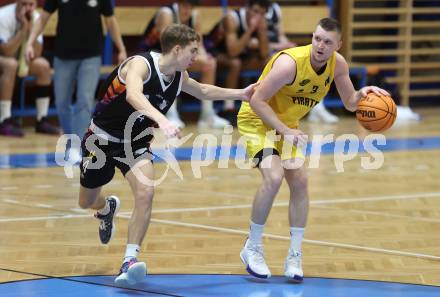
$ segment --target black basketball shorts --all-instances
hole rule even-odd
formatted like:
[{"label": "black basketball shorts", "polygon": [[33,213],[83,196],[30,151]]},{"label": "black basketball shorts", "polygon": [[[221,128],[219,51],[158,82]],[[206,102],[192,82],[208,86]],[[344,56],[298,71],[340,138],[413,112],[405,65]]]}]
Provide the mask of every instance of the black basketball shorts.
[{"label": "black basketball shorts", "polygon": [[82,160],[80,164],[80,183],[83,187],[90,188],[96,188],[104,185],[111,181],[115,173],[115,166],[125,175],[138,161],[147,159],[152,161],[153,157],[150,148],[150,143],[146,141],[142,142],[138,141],[130,146],[128,143],[119,143],[108,141],[104,144],[104,140],[100,138],[89,130],[84,136],[81,144],[82,156]]}]

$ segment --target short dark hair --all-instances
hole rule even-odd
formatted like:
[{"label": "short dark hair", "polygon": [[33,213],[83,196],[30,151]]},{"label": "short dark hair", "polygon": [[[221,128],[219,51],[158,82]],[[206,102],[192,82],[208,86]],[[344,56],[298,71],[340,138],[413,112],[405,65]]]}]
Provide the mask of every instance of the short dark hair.
[{"label": "short dark hair", "polygon": [[191,43],[191,42],[195,41],[200,42],[200,36],[191,28],[183,24],[173,24],[166,27],[162,32],[160,38],[160,42],[162,50],[162,53],[166,54],[166,53],[170,52],[173,47],[177,45],[184,47]]},{"label": "short dark hair", "polygon": [[270,4],[271,4],[269,0],[247,0],[247,6],[250,7],[254,5],[258,5],[265,9],[269,8]]},{"label": "short dark hair", "polygon": [[342,30],[341,24],[340,24],[338,20],[331,18],[324,18],[319,21],[318,25],[322,27],[325,31],[335,31],[341,34]]}]

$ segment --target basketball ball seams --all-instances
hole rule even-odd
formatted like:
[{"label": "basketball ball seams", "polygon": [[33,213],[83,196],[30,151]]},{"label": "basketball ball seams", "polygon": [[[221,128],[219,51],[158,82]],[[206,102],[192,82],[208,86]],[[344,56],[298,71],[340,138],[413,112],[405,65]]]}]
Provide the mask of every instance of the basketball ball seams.
[{"label": "basketball ball seams", "polygon": [[[394,121],[394,117],[391,113],[388,114],[391,114],[391,115],[385,123],[383,127],[379,130],[385,129],[385,130],[389,128],[392,124]],[[391,125],[390,123],[391,120]]]},{"label": "basketball ball seams", "polygon": [[369,93],[366,97],[362,98],[358,103],[358,107],[356,111],[356,117],[359,123],[366,129],[372,132],[381,132],[386,130],[390,128],[393,124],[396,118],[397,108],[393,100],[390,96],[379,96],[373,93]]},{"label": "basketball ball seams", "polygon": [[358,109],[361,107],[367,107],[382,111],[386,113],[392,113],[388,110],[385,110],[381,108],[371,105],[358,105]]},{"label": "basketball ball seams", "polygon": [[358,118],[359,121],[366,122],[372,122],[380,120],[384,120],[388,115],[387,113],[386,115],[380,118],[368,119],[370,118],[362,117]]},{"label": "basketball ball seams", "polygon": [[377,96],[378,98],[382,100],[385,104],[387,108],[387,112],[390,112],[389,107],[389,106],[388,102],[385,101],[382,96]]}]

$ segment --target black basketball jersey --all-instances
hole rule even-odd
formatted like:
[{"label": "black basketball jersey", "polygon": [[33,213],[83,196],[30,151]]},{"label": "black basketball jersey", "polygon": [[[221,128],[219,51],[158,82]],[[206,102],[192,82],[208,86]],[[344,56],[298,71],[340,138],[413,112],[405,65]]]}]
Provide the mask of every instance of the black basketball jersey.
[{"label": "black basketball jersey", "polygon": [[[98,101],[92,119],[94,124],[112,136],[121,139],[127,139],[124,136],[124,131],[127,121],[135,111],[137,116],[130,119],[135,119],[132,129],[131,139],[133,139],[146,129],[152,127],[157,127],[157,124],[151,119],[138,113],[126,100],[126,87],[125,82],[119,75],[120,70],[128,61],[137,56],[132,56],[125,61],[115,69],[111,73],[102,87],[98,95]],[[177,95],[180,93],[183,76],[182,72],[176,72],[172,81],[168,83],[164,80],[158,66],[159,53],[151,52],[146,52],[138,55],[144,58],[149,67],[150,75],[143,83],[143,93],[148,101],[161,113],[165,114],[173,103]],[[148,142],[153,137],[148,137]]]},{"label": "black basketball jersey", "polygon": [[[160,33],[157,29],[155,24],[157,16],[160,12],[160,9],[150,21],[145,30],[143,36],[143,44],[140,46],[144,49],[148,51],[153,50],[157,52],[161,52],[160,39]],[[170,9],[172,13],[173,17],[173,23],[178,24],[184,24],[194,29],[195,16],[195,12],[193,11],[191,16],[186,23],[182,23],[179,16],[179,7],[177,3],[160,8],[163,9]]]},{"label": "black basketball jersey", "polygon": [[281,14],[281,10],[280,6],[276,3],[272,3],[269,7],[267,12],[265,16],[267,22],[268,34],[268,38],[270,42],[279,42],[279,34],[280,24]]},{"label": "black basketball jersey", "polygon": [[[221,53],[227,53],[226,46],[225,31],[223,26],[224,18],[220,22],[215,25],[208,35],[206,45],[207,50],[214,54]],[[246,8],[242,8],[235,10],[231,11],[230,13],[236,20],[238,24],[237,33],[237,37],[240,38],[244,34],[248,27],[246,20]],[[246,54],[247,50],[244,49],[240,56]],[[255,31],[252,35],[252,37],[257,37],[257,33]]]}]

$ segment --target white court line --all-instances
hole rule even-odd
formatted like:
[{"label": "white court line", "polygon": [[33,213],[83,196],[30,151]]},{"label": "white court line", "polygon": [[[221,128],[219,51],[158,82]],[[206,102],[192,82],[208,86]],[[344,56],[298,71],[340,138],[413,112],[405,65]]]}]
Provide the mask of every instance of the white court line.
[{"label": "white court line", "polygon": [[[385,249],[355,245],[323,241],[313,240],[304,239],[304,242],[315,245],[327,246],[339,248],[343,248],[357,250],[388,254],[420,258],[432,260],[440,260],[440,256],[417,253],[406,252],[402,251]],[[188,223],[166,220],[155,219],[151,219],[152,222],[169,225],[194,228],[235,234],[248,235],[248,231],[220,227],[216,227],[207,225]],[[290,237],[264,233],[263,236],[267,238],[283,240],[290,241]],[[121,215],[120,217],[130,218],[129,216]]]},{"label": "white court line", "polygon": [[[415,199],[422,198],[436,198],[440,197],[440,192],[428,192],[426,193],[417,193],[406,195],[396,195],[373,197],[346,198],[344,199],[334,199],[332,200],[326,199],[310,201],[310,205],[323,205],[327,204],[348,203],[352,203],[372,201],[397,200]],[[251,208],[253,204],[242,204],[240,205],[228,205],[207,207],[191,208],[158,209],[152,210],[152,213],[181,213],[186,212],[209,211],[217,210],[234,209],[242,209]],[[32,207],[32,205],[21,203],[15,200],[9,199],[2,199],[1,201],[13,204],[19,205],[23,205],[28,207]],[[278,207],[287,206],[289,202],[280,202],[272,204],[274,207]],[[232,193],[225,193],[228,194],[234,194]],[[217,192],[211,192],[214,193],[219,193]],[[74,211],[74,209],[70,209]]]},{"label": "white court line", "polygon": [[[388,254],[403,256],[413,257],[432,260],[440,260],[440,256],[416,253],[370,247],[323,241],[304,239],[304,242],[309,244],[342,248]],[[151,219],[151,222],[162,224],[170,225],[193,228],[236,234],[248,235],[248,231],[205,225],[158,219]],[[17,218],[10,218],[0,219],[0,222],[34,221],[38,220],[59,219],[69,219],[91,217],[91,214],[65,214],[67,215],[39,217]],[[276,239],[289,241],[290,237],[264,233],[263,236],[272,239]],[[120,213],[117,217],[128,219],[130,218],[130,214],[126,214]]]},{"label": "white court line", "polygon": [[1,187],[0,189],[3,190],[7,191],[10,190],[16,190],[19,188],[15,186],[7,186],[5,187]]},{"label": "white court line", "polygon": [[82,214],[83,215],[77,214],[64,214],[66,215],[50,216],[34,217],[30,217],[22,218],[24,217],[18,218],[0,218],[0,222],[15,222],[32,221],[51,220],[63,219],[82,218],[87,217],[91,217],[90,213],[86,215]]},{"label": "white court line", "polygon": [[55,186],[51,185],[35,185],[32,187],[42,189],[52,188]]},{"label": "white court line", "polygon": [[16,199],[2,199],[2,201],[7,203],[14,204],[24,205],[24,204],[19,202],[19,201],[14,200]]},{"label": "white court line", "polygon": [[44,208],[52,208],[55,206],[46,204],[38,203],[40,204],[36,204],[36,206]]},{"label": "white court line", "polygon": [[372,196],[370,197],[348,198],[343,199],[323,200],[311,201],[311,204],[326,204],[342,203],[346,203],[367,202],[372,201],[395,200],[404,200],[408,199],[429,198],[440,198],[440,192],[427,192],[425,193],[419,193],[399,195]]},{"label": "white court line", "polygon": [[[417,193],[405,195],[394,195],[384,196],[351,198],[337,199],[328,199],[314,200],[310,201],[311,206],[312,205],[339,204],[340,203],[349,203],[368,202],[373,201],[396,200],[416,199],[423,198],[440,198],[440,192],[429,192],[427,193]],[[240,204],[242,205],[218,206],[193,208],[189,208],[159,209],[153,210],[153,213],[180,213],[184,212],[207,211],[229,209],[251,208],[253,204]],[[274,207],[287,206],[289,202],[280,202],[272,204]],[[233,193],[224,193],[229,195]],[[217,192],[211,192],[213,193],[220,194]],[[241,194],[240,197],[244,197]]]},{"label": "white court line", "polygon": [[416,216],[399,215],[395,214],[391,214],[384,212],[370,211],[366,210],[346,209],[332,207],[322,206],[317,206],[317,208],[330,210],[334,210],[354,213],[372,215],[386,217],[404,219],[419,221],[429,222],[436,223],[440,223],[440,219],[432,218],[428,218]]}]

